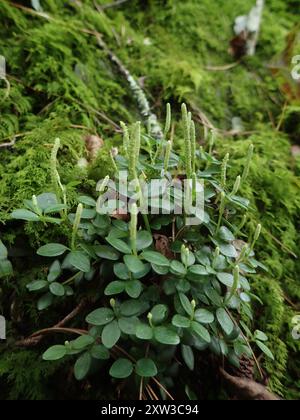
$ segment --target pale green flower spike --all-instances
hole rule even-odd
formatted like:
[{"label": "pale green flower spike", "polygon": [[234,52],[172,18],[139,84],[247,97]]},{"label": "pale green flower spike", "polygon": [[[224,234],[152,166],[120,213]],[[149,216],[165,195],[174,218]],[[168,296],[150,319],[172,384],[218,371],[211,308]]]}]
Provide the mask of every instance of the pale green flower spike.
[{"label": "pale green flower spike", "polygon": [[215,250],[214,254],[213,263],[213,268],[214,268],[218,258],[219,258],[220,254],[220,249],[218,246]]},{"label": "pale green flower spike", "polygon": [[76,249],[75,248],[76,238],[80,223],[82,215],[83,209],[83,205],[80,203],[77,208],[77,209],[73,226],[72,234],[71,245],[72,250]]},{"label": "pale green flower spike", "polygon": [[135,157],[135,162],[137,166],[137,164],[139,159],[141,144],[141,122],[137,122],[135,125],[134,134],[134,139]]},{"label": "pale green flower spike", "polygon": [[245,259],[244,258],[248,256],[249,249],[249,245],[247,244],[245,244],[242,249],[239,257],[238,261],[241,262]]},{"label": "pale green flower spike", "polygon": [[114,168],[115,173],[118,173],[119,170],[115,161],[115,159],[113,155],[112,151],[109,152],[110,156],[113,168]]},{"label": "pale green flower spike", "polygon": [[234,268],[233,273],[234,280],[233,284],[229,297],[227,298],[227,302],[229,302],[233,297],[238,289],[239,286],[240,276],[239,266],[237,264]]},{"label": "pale green flower spike", "polygon": [[243,173],[242,178],[242,182],[243,182],[247,179],[249,172],[254,150],[254,146],[252,143],[249,147],[248,151],[246,164]]},{"label": "pale green flower spike", "polygon": [[219,231],[221,226],[222,218],[224,214],[225,209],[226,197],[225,193],[223,192],[221,192],[221,200],[219,210],[219,218],[217,227],[216,232],[217,235]]},{"label": "pale green flower spike", "polygon": [[124,122],[120,122],[121,127],[123,131],[123,145],[127,158],[128,156],[128,151],[130,139],[129,138],[129,131],[127,126]]},{"label": "pale green flower spike", "polygon": [[37,197],[34,195],[33,194],[32,199],[33,207],[35,211],[38,215],[39,215],[43,214],[41,212],[41,210],[38,205]]},{"label": "pale green flower spike", "polygon": [[147,316],[148,322],[149,320],[149,324],[152,328],[153,326],[153,321],[152,323],[153,316],[151,312],[149,312]]},{"label": "pale green flower spike", "polygon": [[235,232],[235,236],[238,236],[241,231],[245,225],[247,220],[248,216],[247,214],[244,214],[242,220],[240,224],[236,230]]},{"label": "pale green flower spike", "polygon": [[137,238],[137,223],[138,209],[136,203],[133,203],[130,209],[131,216],[130,227],[130,239],[132,250],[135,256],[136,254],[137,256],[137,244],[136,246]]},{"label": "pale green flower spike", "polygon": [[170,158],[171,153],[172,149],[172,143],[173,142],[169,141],[167,143],[165,155],[164,164],[164,171],[165,173],[169,171],[168,170]]},{"label": "pale green flower spike", "polygon": [[262,225],[260,224],[258,224],[256,229],[252,243],[248,253],[248,257],[254,249],[255,245],[259,238],[261,233],[262,227]]},{"label": "pale green flower spike", "polygon": [[233,189],[230,195],[233,196],[237,194],[240,188],[241,182],[241,176],[238,176],[236,179]]},{"label": "pale green flower spike", "polygon": [[227,167],[229,159],[229,153],[227,153],[224,158],[222,162],[221,171],[221,181],[222,185],[225,189],[226,186],[227,180]]},{"label": "pale green flower spike", "polygon": [[110,299],[110,305],[113,309],[115,307],[116,303],[115,299],[111,298],[113,299]]},{"label": "pale green flower spike", "polygon": [[63,202],[65,206],[67,205],[66,190],[64,186],[62,185],[61,181],[60,176],[57,170],[57,157],[58,151],[60,147],[60,139],[56,137],[54,144],[51,154],[50,163],[51,177],[52,183],[54,187],[56,195],[58,199],[62,196]]},{"label": "pale green flower spike", "polygon": [[182,104],[182,116],[184,127],[185,152],[185,156],[186,172],[187,179],[191,179],[192,173],[192,161],[191,148],[190,127],[190,119],[189,115],[187,111],[187,108],[185,104]]},{"label": "pale green flower spike", "polygon": [[97,186],[97,190],[101,195],[105,190],[105,189],[107,186],[110,179],[111,178],[107,175],[102,182],[100,186]]},{"label": "pale green flower spike", "polygon": [[196,172],[196,132],[195,125],[194,121],[191,121],[190,128],[191,147],[192,165],[192,171],[195,172]]},{"label": "pale green flower spike", "polygon": [[171,122],[172,116],[171,107],[170,103],[167,103],[166,110],[166,120],[164,132],[164,137],[166,138],[170,130],[171,126]]}]

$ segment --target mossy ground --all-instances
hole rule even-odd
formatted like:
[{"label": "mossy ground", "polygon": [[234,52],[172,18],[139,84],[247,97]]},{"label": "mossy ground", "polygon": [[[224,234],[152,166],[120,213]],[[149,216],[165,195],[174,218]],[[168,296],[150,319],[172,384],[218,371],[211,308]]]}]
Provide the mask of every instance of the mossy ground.
[{"label": "mossy ground", "polygon": [[[251,167],[250,186],[244,192],[251,201],[253,210],[249,216],[249,233],[258,220],[264,225],[264,234],[259,244],[260,259],[270,268],[269,272],[253,280],[254,289],[265,305],[257,307],[257,326],[269,333],[276,362],[263,362],[272,389],[288,398],[299,398],[300,384],[299,343],[291,339],[291,320],[297,311],[300,296],[299,277],[300,262],[292,255],[298,253],[300,242],[299,230],[300,210],[300,165],[291,156],[289,135],[276,130],[285,100],[267,66],[273,56],[283,50],[286,36],[298,20],[296,10],[300,5],[300,0],[268,0],[266,7],[256,56],[245,60],[229,70],[213,69],[235,61],[228,52],[234,18],[249,11],[253,4],[253,0],[185,0],[131,0],[119,8],[107,9],[106,13],[97,13],[93,1],[74,2],[62,0],[44,0],[43,7],[52,19],[46,19],[14,7],[7,1],[0,1],[0,54],[6,57],[8,76],[11,87],[9,96],[0,106],[0,141],[5,142],[17,133],[16,144],[12,149],[0,149],[0,205],[1,237],[8,245],[25,240],[33,245],[44,240],[46,233],[27,226],[24,233],[22,227],[9,221],[9,212],[32,194],[50,190],[49,152],[56,137],[61,137],[63,147],[59,155],[63,182],[67,185],[71,197],[75,189],[92,189],[95,182],[110,170],[106,153],[102,152],[89,170],[82,170],[77,165],[78,159],[87,155],[84,140],[86,134],[97,133],[108,143],[118,144],[121,135],[115,126],[121,119],[129,123],[141,118],[128,85],[89,31],[99,31],[109,47],[124,63],[135,78],[140,80],[157,115],[163,120],[166,101],[170,101],[176,114],[182,101],[188,103],[196,119],[201,109],[220,132],[215,152],[222,156],[229,152],[232,158],[230,173],[233,179],[240,173],[249,143],[255,144],[256,154]],[[2,353],[0,376],[8,385],[5,398],[46,398],[58,391],[52,381],[57,372],[40,362],[39,351],[15,351],[12,355],[10,350]],[[39,317],[24,287],[34,274],[29,263],[25,270],[20,267],[20,259],[14,262],[23,275],[2,284],[0,288],[0,309],[11,319],[11,304],[17,302],[25,321],[21,322],[16,315],[11,329],[15,335],[30,333]],[[228,136],[234,116],[242,119],[245,130],[254,133],[247,136]],[[42,324],[57,321],[55,310]],[[289,123],[287,133],[295,140],[293,129]],[[25,364],[33,367],[26,372],[26,381],[22,368]],[[28,8],[30,1],[18,1]],[[73,392],[81,393],[74,384]],[[31,382],[31,390],[24,386]],[[89,391],[85,391],[85,398],[89,398]],[[202,129],[197,134],[202,139]],[[25,306],[20,303],[25,298]]]}]

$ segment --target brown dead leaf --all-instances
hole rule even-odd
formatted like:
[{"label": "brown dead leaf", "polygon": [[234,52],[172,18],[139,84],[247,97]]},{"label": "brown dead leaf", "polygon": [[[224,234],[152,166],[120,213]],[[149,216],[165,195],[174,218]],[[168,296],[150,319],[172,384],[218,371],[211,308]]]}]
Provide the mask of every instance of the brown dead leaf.
[{"label": "brown dead leaf", "polygon": [[170,242],[167,236],[159,234],[154,234],[155,244],[155,249],[169,259],[174,259],[174,255],[170,248]]},{"label": "brown dead leaf", "polygon": [[89,157],[92,162],[95,158],[96,158],[99,151],[103,146],[104,144],[104,140],[100,137],[96,135],[89,135],[85,137],[85,139],[86,147],[89,153]]}]

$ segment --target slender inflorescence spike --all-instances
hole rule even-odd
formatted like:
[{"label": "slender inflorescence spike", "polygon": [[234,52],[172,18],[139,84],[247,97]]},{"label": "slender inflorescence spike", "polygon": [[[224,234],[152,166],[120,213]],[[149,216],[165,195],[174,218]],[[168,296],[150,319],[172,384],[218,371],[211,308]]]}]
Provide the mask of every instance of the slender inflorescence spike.
[{"label": "slender inflorescence spike", "polygon": [[192,171],[195,172],[196,172],[196,133],[195,124],[193,120],[192,120],[190,125],[190,129],[191,147],[192,165]]},{"label": "slender inflorescence spike", "polygon": [[130,139],[129,138],[129,131],[127,126],[124,122],[120,122],[121,127],[123,131],[123,145],[125,152],[125,153],[128,158],[128,151]]},{"label": "slender inflorescence spike", "polygon": [[222,162],[221,173],[221,179],[222,187],[224,188],[226,187],[227,179],[227,167],[229,159],[229,153],[227,153],[224,158]]},{"label": "slender inflorescence spike", "polygon": [[116,163],[113,152],[114,151],[110,150],[110,156],[113,168],[114,168],[115,173],[118,173],[119,170]]},{"label": "slender inflorescence spike", "polygon": [[192,161],[191,148],[190,127],[190,117],[187,111],[187,107],[184,103],[182,106],[182,116],[184,127],[185,152],[185,157],[186,173],[187,179],[191,179],[192,173]]},{"label": "slender inflorescence spike", "polygon": [[230,293],[227,299],[228,302],[233,298],[237,290],[238,290],[240,278],[240,270],[238,265],[236,265],[233,270],[233,274],[234,280],[232,288]]},{"label": "slender inflorescence spike", "polygon": [[254,150],[254,146],[252,143],[249,147],[247,157],[246,164],[243,173],[242,178],[242,182],[244,182],[247,178],[249,174],[250,166],[252,159]]},{"label": "slender inflorescence spike", "polygon": [[111,178],[107,175],[104,179],[100,185],[100,182],[97,186],[97,189],[96,189],[101,195],[105,190],[105,189],[107,186],[110,179]]},{"label": "slender inflorescence spike", "polygon": [[74,222],[73,224],[72,237],[71,243],[71,247],[74,251],[75,248],[76,238],[80,223],[82,215],[83,209],[83,205],[80,203],[77,208],[77,209]]},{"label": "slender inflorescence spike", "polygon": [[230,195],[232,196],[236,195],[240,188],[241,182],[241,176],[238,176],[236,179],[233,189]]},{"label": "slender inflorescence spike", "polygon": [[137,223],[138,209],[136,203],[133,203],[130,209],[131,218],[130,225],[130,238],[132,250],[135,255],[137,255],[137,247],[136,243],[137,239]]},{"label": "slender inflorescence spike", "polygon": [[172,116],[171,107],[170,103],[167,103],[166,110],[166,119],[164,133],[164,137],[166,138],[170,130],[171,126],[171,122]]},{"label": "slender inflorescence spike", "polygon": [[32,197],[32,201],[34,210],[37,214],[41,214],[41,208],[40,210],[38,203],[37,198],[34,194]]},{"label": "slender inflorescence spike", "polygon": [[164,171],[165,173],[168,172],[169,163],[172,149],[172,143],[173,142],[169,141],[167,143],[165,155],[164,164]]},{"label": "slender inflorescence spike", "polygon": [[67,205],[66,190],[64,186],[62,185],[61,181],[60,176],[57,169],[57,157],[58,151],[60,147],[60,140],[61,139],[57,138],[54,143],[54,145],[52,149],[50,161],[51,178],[58,200],[61,196],[64,204]]},{"label": "slender inflorescence spike", "polygon": [[217,235],[220,229],[221,225],[221,224],[225,209],[226,200],[226,196],[224,192],[221,192],[221,200],[219,210],[219,218],[217,227],[216,232]]}]

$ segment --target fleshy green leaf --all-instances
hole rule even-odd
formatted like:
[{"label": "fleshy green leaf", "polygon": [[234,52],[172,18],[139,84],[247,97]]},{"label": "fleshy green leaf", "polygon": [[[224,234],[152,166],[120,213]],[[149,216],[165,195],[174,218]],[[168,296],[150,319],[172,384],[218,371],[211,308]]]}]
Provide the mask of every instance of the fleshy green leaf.
[{"label": "fleshy green leaf", "polygon": [[220,282],[226,286],[232,288],[234,283],[234,278],[232,274],[228,273],[223,273],[223,272],[221,273],[217,273],[217,277]]},{"label": "fleshy green leaf", "polygon": [[157,368],[153,360],[148,358],[144,358],[139,360],[138,360],[135,367],[135,371],[139,376],[144,377],[151,377],[156,376],[158,372],[157,369]]},{"label": "fleshy green leaf", "polygon": [[220,229],[219,234],[220,238],[225,241],[227,242],[231,242],[235,240],[235,238],[231,231],[226,227],[224,226],[223,225]]},{"label": "fleshy green leaf", "polygon": [[205,309],[199,309],[195,311],[195,315],[194,317],[197,322],[205,324],[209,324],[214,322],[214,316],[212,313]]},{"label": "fleshy green leaf", "polygon": [[120,239],[112,237],[107,237],[106,239],[107,241],[111,246],[119,251],[124,254],[129,254],[131,253],[131,249],[128,244],[124,241]]},{"label": "fleshy green leaf", "polygon": [[219,244],[220,252],[224,255],[228,257],[235,258],[238,256],[237,252],[234,246],[230,244]]},{"label": "fleshy green leaf", "polygon": [[137,233],[137,237],[136,246],[138,251],[144,250],[152,245],[153,241],[152,235],[147,231],[138,231]]},{"label": "fleshy green leaf", "polygon": [[110,358],[110,354],[108,350],[105,346],[101,345],[94,345],[91,350],[90,352],[91,356],[95,359],[102,360],[107,360]]},{"label": "fleshy green leaf", "polygon": [[141,323],[137,325],[136,329],[136,333],[135,333],[138,338],[144,340],[151,340],[153,337],[153,330],[150,326],[146,324]]},{"label": "fleshy green leaf", "polygon": [[142,261],[137,257],[133,255],[125,255],[124,257],[124,261],[126,265],[130,272],[134,273],[138,273],[144,270],[144,265]]},{"label": "fleshy green leaf", "polygon": [[59,256],[65,253],[68,249],[67,247],[61,244],[55,243],[51,243],[43,246],[38,249],[37,254],[41,256],[48,257],[54,257]]},{"label": "fleshy green leaf", "polygon": [[62,345],[57,345],[50,347],[43,355],[43,360],[49,361],[53,361],[61,359],[66,355],[67,351],[66,347]]},{"label": "fleshy green leaf", "polygon": [[159,305],[154,306],[151,311],[152,317],[152,323],[156,325],[161,323],[166,320],[169,311],[167,306],[162,304],[157,304]]},{"label": "fleshy green leaf", "polygon": [[121,335],[121,332],[117,321],[115,320],[104,326],[101,336],[102,342],[105,347],[109,349],[113,347],[118,341]]},{"label": "fleshy green leaf", "polygon": [[195,370],[194,369],[195,363],[194,355],[193,351],[191,347],[187,345],[182,345],[181,348],[182,356],[186,364],[191,371]]},{"label": "fleshy green leaf", "polygon": [[107,324],[112,321],[115,317],[115,315],[112,309],[108,308],[99,308],[90,313],[86,318],[86,322],[92,325],[98,326],[102,326]]},{"label": "fleshy green leaf", "polygon": [[224,308],[219,308],[216,313],[218,321],[222,328],[224,332],[228,335],[229,335],[233,332],[234,328],[234,324],[230,317]]},{"label": "fleshy green leaf", "polygon": [[186,270],[184,266],[180,261],[174,260],[171,263],[170,270],[172,274],[180,276],[185,276],[186,274]]},{"label": "fleshy green leaf", "polygon": [[90,369],[92,360],[91,355],[87,352],[83,354],[77,359],[77,360],[74,366],[74,375],[77,380],[81,380],[85,378],[88,373]]},{"label": "fleshy green leaf", "polygon": [[137,326],[139,321],[137,317],[122,317],[124,318],[120,318],[118,321],[119,326],[122,332],[129,335],[134,335],[136,332]]},{"label": "fleshy green leaf", "polygon": [[118,252],[112,247],[104,245],[96,245],[95,247],[94,245],[94,250],[97,256],[108,260],[116,261],[118,260],[120,256]]},{"label": "fleshy green leaf", "polygon": [[53,303],[53,299],[54,299],[52,294],[50,293],[46,293],[45,295],[41,296],[41,297],[38,301],[37,306],[39,311],[43,310],[49,307]]},{"label": "fleshy green leaf", "polygon": [[45,288],[46,287],[48,287],[48,282],[44,280],[38,280],[30,283],[26,286],[28,290],[32,292],[35,291],[39,291]]},{"label": "fleshy green leaf", "polygon": [[155,327],[154,330],[154,336],[157,341],[162,344],[171,345],[177,345],[180,343],[180,339],[177,333],[173,331],[173,329],[166,327]]},{"label": "fleshy green leaf", "polygon": [[256,340],[256,343],[257,345],[264,354],[272,360],[274,361],[275,359],[273,354],[269,348],[262,342],[258,340]]},{"label": "fleshy green leaf", "polygon": [[114,264],[114,273],[118,278],[122,280],[126,280],[130,279],[130,273],[127,267],[124,263],[118,263]]},{"label": "fleshy green leaf", "polygon": [[11,215],[12,218],[18,220],[30,221],[35,222],[40,220],[39,216],[36,214],[28,210],[24,209],[20,209],[13,211]]},{"label": "fleshy green leaf", "polygon": [[92,207],[96,207],[96,203],[97,204],[95,200],[91,197],[87,196],[81,196],[78,198],[78,202],[86,205]]},{"label": "fleshy green leaf", "polygon": [[120,379],[124,379],[128,377],[132,374],[133,370],[133,365],[131,361],[127,359],[121,358],[117,360],[116,360],[111,367],[109,372],[112,377],[115,378]]},{"label": "fleshy green leaf", "polygon": [[80,251],[74,251],[70,253],[69,262],[72,266],[85,273],[89,273],[91,269],[91,266],[89,257],[84,253]]},{"label": "fleshy green leaf", "polygon": [[142,291],[142,283],[138,280],[130,280],[132,281],[127,281],[125,284],[125,289],[128,295],[132,298],[138,298],[140,295]]},{"label": "fleshy green leaf", "polygon": [[152,264],[163,267],[168,267],[170,266],[170,262],[165,256],[158,252],[152,251],[146,251],[142,253],[141,257]]},{"label": "fleshy green leaf", "polygon": [[191,324],[192,329],[196,335],[200,337],[201,339],[207,343],[209,343],[211,342],[211,338],[209,333],[207,329],[197,322],[193,321]]},{"label": "fleshy green leaf", "polygon": [[191,324],[191,323],[190,319],[187,318],[178,314],[173,317],[172,322],[173,325],[179,328],[189,328]]},{"label": "fleshy green leaf", "polygon": [[47,278],[48,282],[52,282],[56,280],[60,276],[62,271],[61,269],[61,265],[59,261],[57,260],[55,261],[54,261],[49,270],[48,276]]},{"label": "fleshy green leaf", "polygon": [[76,350],[81,350],[89,346],[95,342],[95,339],[91,336],[86,334],[79,337],[72,342],[72,347]]},{"label": "fleshy green leaf", "polygon": [[187,297],[187,296],[182,293],[179,293],[179,297],[181,304],[183,308],[189,316],[193,316],[194,312],[194,311],[193,307],[191,303]]},{"label": "fleshy green leaf", "polygon": [[105,293],[106,296],[116,295],[122,293],[125,289],[125,284],[127,284],[123,281],[116,281],[109,283],[105,289],[104,293]]},{"label": "fleshy green leaf", "polygon": [[49,289],[50,291],[53,295],[61,297],[64,296],[65,292],[64,286],[62,284],[55,282],[54,282],[50,284]]}]

